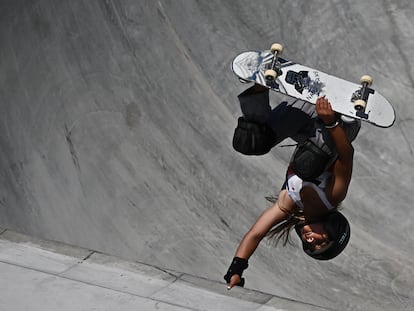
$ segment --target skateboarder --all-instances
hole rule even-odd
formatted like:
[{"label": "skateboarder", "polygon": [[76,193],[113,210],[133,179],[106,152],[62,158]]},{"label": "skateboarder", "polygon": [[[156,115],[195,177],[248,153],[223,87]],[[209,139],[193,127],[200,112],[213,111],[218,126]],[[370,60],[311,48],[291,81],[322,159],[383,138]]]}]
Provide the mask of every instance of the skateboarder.
[{"label": "skateboarder", "polygon": [[[236,285],[243,286],[242,272],[248,267],[248,260],[265,236],[274,237],[278,241],[282,238],[287,243],[290,230],[293,226],[302,242],[303,250],[311,257],[321,260],[328,260],[337,256],[349,242],[350,230],[347,220],[337,209],[338,205],[345,198],[351,178],[353,161],[353,148],[350,142],[356,137],[361,125],[358,121],[343,122],[332,109],[328,100],[323,97],[318,99],[316,106],[301,102],[283,103],[271,111],[268,99],[268,92],[262,87],[256,85],[241,94],[239,98],[244,116],[238,126],[248,124],[247,131],[238,133],[236,128],[233,144],[240,151],[248,150],[247,154],[262,154],[289,136],[300,144],[295,151],[288,169],[286,181],[275,204],[264,212],[246,234],[240,244],[225,277],[229,289]],[[254,144],[248,144],[253,136]],[[270,133],[270,139],[263,136]],[[255,124],[262,126],[255,128]]]}]

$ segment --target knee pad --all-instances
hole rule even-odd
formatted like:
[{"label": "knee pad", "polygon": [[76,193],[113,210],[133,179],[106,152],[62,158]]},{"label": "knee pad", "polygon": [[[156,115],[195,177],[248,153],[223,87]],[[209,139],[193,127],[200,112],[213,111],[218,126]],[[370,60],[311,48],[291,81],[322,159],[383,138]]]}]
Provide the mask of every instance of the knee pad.
[{"label": "knee pad", "polygon": [[350,142],[354,141],[358,134],[361,127],[361,120],[356,119],[344,116],[341,116],[342,126],[343,129],[347,137]]},{"label": "knee pad", "polygon": [[238,118],[238,124],[235,130],[233,138],[233,148],[237,151],[245,155],[263,155],[269,152],[276,143],[276,136],[273,132],[271,128],[266,124],[253,122],[247,120],[243,117]]}]

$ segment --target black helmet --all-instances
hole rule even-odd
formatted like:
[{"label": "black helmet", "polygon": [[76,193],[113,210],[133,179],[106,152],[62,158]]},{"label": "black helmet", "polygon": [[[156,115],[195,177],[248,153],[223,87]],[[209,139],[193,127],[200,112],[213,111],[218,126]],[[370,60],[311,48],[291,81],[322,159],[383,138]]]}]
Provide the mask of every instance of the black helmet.
[{"label": "black helmet", "polygon": [[310,245],[302,240],[301,235],[301,229],[305,224],[303,223],[295,225],[295,230],[302,242],[303,249],[305,253],[314,258],[318,260],[328,260],[332,259],[341,253],[344,249],[348,243],[350,238],[350,227],[349,223],[343,214],[337,211],[335,211],[324,218],[319,222],[323,224],[328,235],[330,242],[326,247],[320,250],[315,251],[311,249]]}]

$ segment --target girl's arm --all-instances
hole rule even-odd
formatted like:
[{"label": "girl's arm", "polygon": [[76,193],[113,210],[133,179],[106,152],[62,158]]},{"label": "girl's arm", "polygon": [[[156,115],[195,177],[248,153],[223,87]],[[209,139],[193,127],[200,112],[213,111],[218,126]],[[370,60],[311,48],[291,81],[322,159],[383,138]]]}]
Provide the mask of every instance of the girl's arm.
[{"label": "girl's arm", "polygon": [[[243,238],[236,252],[235,257],[248,260],[254,252],[261,241],[266,235],[272,227],[287,219],[288,216],[286,212],[292,212],[295,205],[293,201],[289,196],[286,190],[282,190],[279,195],[277,202],[273,206],[269,208],[258,218],[256,222],[246,234]],[[228,287],[231,288],[241,282],[241,276],[237,274],[232,276]]]},{"label": "girl's arm", "polygon": [[336,117],[328,100],[321,96],[316,103],[316,111],[325,124],[332,124],[335,126],[327,126],[327,128],[330,133],[335,145],[338,155],[338,157],[334,165],[334,169],[333,173],[334,177],[334,181],[332,185],[330,201],[334,205],[339,204],[345,197],[351,180],[353,164],[353,158],[354,150],[343,129],[340,125],[335,125]]}]

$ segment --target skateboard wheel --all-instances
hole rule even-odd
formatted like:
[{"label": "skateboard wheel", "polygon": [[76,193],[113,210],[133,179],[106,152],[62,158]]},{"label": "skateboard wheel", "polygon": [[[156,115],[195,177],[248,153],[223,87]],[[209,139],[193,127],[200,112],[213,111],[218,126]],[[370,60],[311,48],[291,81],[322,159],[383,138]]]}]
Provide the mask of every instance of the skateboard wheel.
[{"label": "skateboard wheel", "polygon": [[272,81],[276,79],[277,77],[277,72],[275,70],[269,69],[265,71],[265,77],[267,81]]},{"label": "skateboard wheel", "polygon": [[274,43],[274,45],[273,43],[270,49],[271,53],[275,54],[273,53],[277,52],[278,54],[282,54],[283,50],[283,46],[282,45],[278,43]]},{"label": "skateboard wheel", "polygon": [[371,86],[373,82],[373,80],[371,76],[367,75],[363,75],[360,79],[360,83],[362,84],[367,83],[369,87],[370,86]]},{"label": "skateboard wheel", "polygon": [[354,103],[354,108],[359,111],[361,111],[365,109],[366,105],[366,101],[362,100],[356,100]]}]

